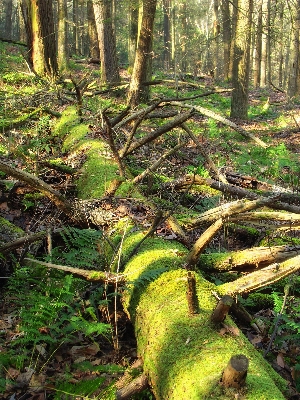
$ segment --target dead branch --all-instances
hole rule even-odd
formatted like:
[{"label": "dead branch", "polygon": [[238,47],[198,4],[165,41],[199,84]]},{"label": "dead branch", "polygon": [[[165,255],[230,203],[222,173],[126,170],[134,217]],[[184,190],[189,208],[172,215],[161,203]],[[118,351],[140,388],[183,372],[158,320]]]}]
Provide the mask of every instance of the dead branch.
[{"label": "dead branch", "polygon": [[119,155],[119,153],[116,147],[115,142],[113,136],[113,131],[109,119],[106,114],[104,109],[102,113],[102,115],[106,123],[106,127],[107,127],[106,131],[108,139],[108,143],[110,147],[112,153],[118,166],[120,175],[122,177],[126,176],[125,175],[125,168]]},{"label": "dead branch", "polygon": [[135,123],[134,124],[125,144],[124,148],[122,149],[122,153],[126,155],[127,152],[132,142],[134,136],[138,127],[142,122],[144,118],[160,104],[160,101],[156,101],[155,103],[145,109],[143,113],[138,116]]},{"label": "dead branch", "polygon": [[163,162],[165,160],[171,155],[184,146],[187,143],[183,142],[185,143],[180,143],[170,150],[164,154],[156,161],[149,167],[145,170],[139,175],[135,177],[132,181],[135,185],[136,184],[140,182],[147,176],[151,173],[153,173]]},{"label": "dead branch", "polygon": [[210,254],[205,254],[201,255],[198,265],[199,269],[224,271],[235,270],[243,271],[247,270],[251,270],[264,267],[274,263],[279,263],[296,256],[300,254],[300,245],[281,245],[283,246],[261,247],[255,247],[244,250],[226,253]]},{"label": "dead branch", "polygon": [[0,170],[6,173],[6,174],[26,183],[30,186],[44,194],[47,197],[61,210],[73,220],[80,224],[81,226],[86,227],[87,223],[85,216],[79,213],[79,211],[75,214],[71,203],[70,203],[57,191],[40,179],[35,176],[20,169],[11,166],[7,164],[0,160]]},{"label": "dead branch", "polygon": [[[0,253],[4,254],[8,252],[12,251],[24,245],[28,245],[39,240],[46,238],[49,233],[48,231],[42,231],[29,235],[24,236],[13,241],[5,244],[0,247]],[[63,228],[59,228],[61,229],[56,229],[51,232],[54,234],[59,233],[63,231]]]},{"label": "dead branch", "polygon": [[199,257],[204,250],[205,248],[214,236],[219,230],[222,226],[223,222],[222,218],[219,218],[205,231],[195,243],[192,249],[187,256],[184,264],[184,268],[188,270],[194,269],[194,268],[198,261]]},{"label": "dead branch", "polygon": [[268,226],[276,224],[274,228],[278,229],[278,223],[283,221],[289,223],[285,225],[288,226],[292,229],[295,224],[299,225],[300,219],[300,215],[295,213],[287,213],[279,212],[271,211],[273,212],[264,211],[262,212],[250,212],[239,214],[238,216],[234,216],[230,217],[230,222],[237,222],[239,221],[250,222],[255,225],[262,226],[262,220],[265,227],[266,223]]},{"label": "dead branch", "polygon": [[300,269],[300,254],[281,263],[274,263],[269,266],[258,271],[253,272],[247,275],[237,279],[233,282],[226,283],[217,287],[221,294],[222,293],[231,294],[240,294],[258,289],[274,283],[296,272]]},{"label": "dead branch", "polygon": [[180,114],[172,120],[147,135],[139,140],[136,141],[131,144],[128,149],[126,153],[126,155],[122,150],[119,157],[123,158],[142,146],[147,143],[151,142],[163,134],[167,132],[180,125],[192,116],[194,111],[190,109],[190,111]]},{"label": "dead branch", "polygon": [[272,204],[278,197],[271,197],[269,198],[259,198],[255,200],[250,201],[246,200],[239,200],[231,202],[225,204],[211,209],[203,213],[197,218],[193,221],[187,224],[186,228],[190,230],[198,227],[204,224],[216,221],[220,218],[226,219],[234,215],[246,212],[254,209]]},{"label": "dead branch", "polygon": [[179,106],[184,108],[188,108],[193,109],[206,116],[222,123],[225,125],[230,127],[239,133],[244,137],[248,139],[250,139],[254,141],[260,146],[264,148],[268,148],[268,145],[261,140],[250,132],[247,131],[228,119],[212,111],[200,106],[194,106],[187,104],[182,104],[178,101],[172,101],[168,104]]},{"label": "dead branch", "polygon": [[66,266],[49,263],[44,262],[36,260],[29,258],[24,258],[24,265],[31,266],[31,264],[45,266],[46,268],[60,270],[78,277],[85,279],[89,281],[98,282],[115,283],[117,282],[122,284],[126,281],[124,275],[120,274],[115,274],[107,272],[100,271],[94,270],[87,270]]},{"label": "dead branch", "polygon": [[[259,198],[259,195],[246,189],[240,188],[233,185],[227,185],[221,182],[208,178],[203,178],[198,175],[186,175],[185,177],[177,180],[172,183],[172,187],[178,190],[180,189],[184,189],[192,184],[201,185],[205,185],[209,186],[214,189],[221,191],[226,194],[237,197],[241,199],[244,198],[252,200]],[[300,207],[280,201],[275,201],[267,206],[271,207],[269,208],[283,210],[293,213],[300,214]],[[280,199],[285,195],[284,193],[268,192],[269,197],[276,196]]]},{"label": "dead branch", "polygon": [[207,164],[209,170],[211,174],[215,174],[218,179],[225,184],[227,184],[228,183],[224,175],[219,172],[212,160],[208,154],[205,150],[200,142],[189,127],[188,127],[186,123],[183,123],[181,126],[187,133],[193,141],[197,147],[200,152],[200,153],[204,158]]}]

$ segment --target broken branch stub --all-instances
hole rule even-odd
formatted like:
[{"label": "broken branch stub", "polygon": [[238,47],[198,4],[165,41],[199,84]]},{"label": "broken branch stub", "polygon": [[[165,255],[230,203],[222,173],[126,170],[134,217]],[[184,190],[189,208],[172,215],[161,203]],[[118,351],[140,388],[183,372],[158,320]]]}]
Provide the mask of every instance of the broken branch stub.
[{"label": "broken branch stub", "polygon": [[216,308],[211,316],[211,322],[214,324],[218,324],[222,323],[225,319],[234,301],[232,297],[228,295],[224,295],[219,301]]},{"label": "broken branch stub", "polygon": [[226,387],[231,387],[239,389],[245,385],[248,370],[249,362],[247,357],[241,354],[232,356],[227,366],[223,372],[221,380],[221,384]]}]

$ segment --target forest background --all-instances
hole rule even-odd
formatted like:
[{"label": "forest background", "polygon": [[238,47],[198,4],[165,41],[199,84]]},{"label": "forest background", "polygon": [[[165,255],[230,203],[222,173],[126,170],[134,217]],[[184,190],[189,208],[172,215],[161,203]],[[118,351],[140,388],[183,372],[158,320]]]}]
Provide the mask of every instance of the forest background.
[{"label": "forest background", "polygon": [[[223,1],[155,1],[5,0],[0,7],[1,84],[1,240],[3,293],[4,301],[1,310],[0,390],[6,398],[136,398],[176,399],[193,398],[298,398],[300,361],[299,342],[299,181],[300,1],[243,0]],[[226,381],[225,366],[236,353],[250,360],[248,376],[244,369],[239,383],[233,387]],[[285,381],[269,369],[266,358]],[[228,311],[227,300],[235,318],[225,317]],[[220,301],[215,315],[216,298]]]}]

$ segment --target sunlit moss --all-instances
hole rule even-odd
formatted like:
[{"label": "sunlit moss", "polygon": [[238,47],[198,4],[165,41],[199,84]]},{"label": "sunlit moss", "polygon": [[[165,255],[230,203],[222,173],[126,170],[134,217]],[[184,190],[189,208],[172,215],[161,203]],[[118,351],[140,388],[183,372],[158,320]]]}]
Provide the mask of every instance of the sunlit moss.
[{"label": "sunlit moss", "polygon": [[[186,296],[187,284],[186,280],[187,272],[181,268],[186,251],[182,246],[170,241],[152,238],[142,245],[137,255],[132,258],[126,266],[125,272],[131,282],[124,294],[124,300],[135,326],[139,354],[144,361],[144,370],[149,376],[153,390],[157,399],[227,399],[236,398],[237,392],[224,391],[219,382],[222,372],[232,355],[243,353],[249,358],[250,363],[246,386],[243,390],[247,399],[285,399],[280,390],[284,389],[285,383],[258,353],[241,333],[237,336],[230,334],[223,336],[208,322],[217,300],[211,295],[216,286],[206,281],[201,275],[196,274],[200,313],[193,317],[189,317]],[[143,237],[143,233],[135,232],[125,240],[123,250],[126,255]],[[226,323],[235,326],[231,319],[227,318]],[[159,275],[150,281],[156,270]]]}]

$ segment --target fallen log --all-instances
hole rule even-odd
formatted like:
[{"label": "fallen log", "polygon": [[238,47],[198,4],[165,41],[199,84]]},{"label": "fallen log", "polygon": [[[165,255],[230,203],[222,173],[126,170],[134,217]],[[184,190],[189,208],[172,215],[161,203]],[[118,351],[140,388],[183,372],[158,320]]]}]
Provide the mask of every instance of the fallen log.
[{"label": "fallen log", "polygon": [[244,250],[234,252],[220,253],[202,254],[199,259],[197,266],[200,270],[216,270],[220,271],[239,270],[250,270],[264,267],[273,263],[280,263],[288,259],[296,256],[300,254],[300,246],[286,245],[281,246],[263,247],[256,247]]}]

